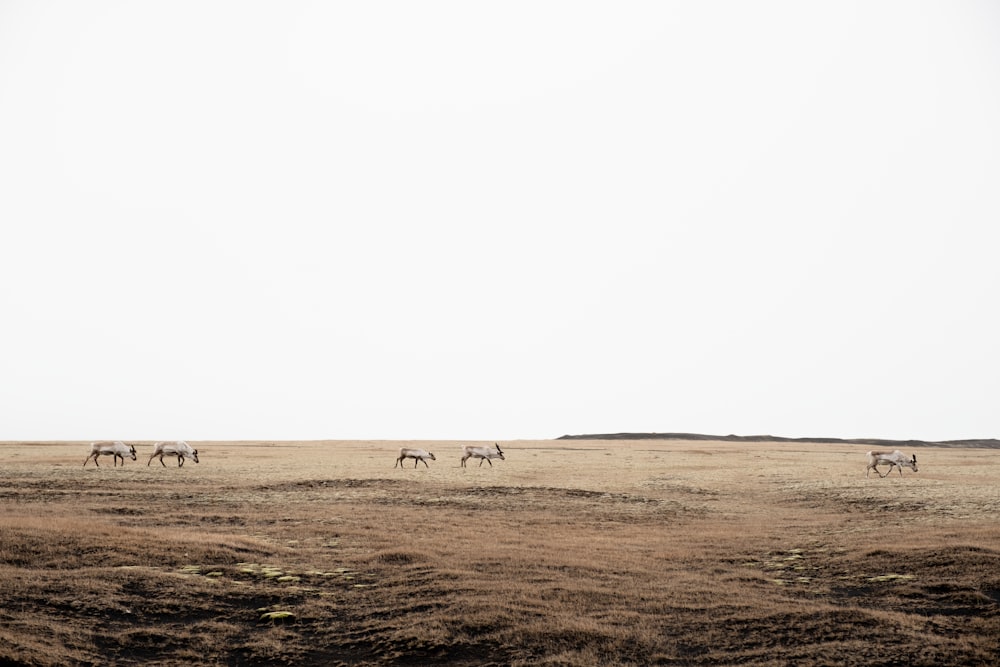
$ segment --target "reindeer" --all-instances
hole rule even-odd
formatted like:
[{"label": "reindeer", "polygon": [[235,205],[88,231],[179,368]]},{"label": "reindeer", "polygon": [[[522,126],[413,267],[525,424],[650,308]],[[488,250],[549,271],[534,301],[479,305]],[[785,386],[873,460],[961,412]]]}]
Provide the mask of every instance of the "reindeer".
[{"label": "reindeer", "polygon": [[192,449],[186,441],[166,441],[164,442],[159,442],[154,445],[154,450],[147,463],[148,467],[154,458],[158,457],[162,466],[166,467],[162,457],[166,456],[176,456],[178,461],[178,467],[182,467],[185,459],[190,459],[197,463],[199,462],[197,449]]},{"label": "reindeer", "polygon": [[136,461],[136,451],[134,446],[126,444],[120,441],[103,441],[92,443],[90,453],[83,463],[84,467],[91,458],[93,458],[95,465],[99,467],[98,461],[98,457],[102,455],[113,455],[113,467],[116,467],[118,459],[121,458],[123,468],[126,455]]},{"label": "reindeer", "polygon": [[463,454],[461,460],[461,466],[466,468],[466,462],[468,458],[476,458],[480,459],[480,468],[484,460],[488,462],[492,468],[491,459],[498,458],[505,461],[505,457],[499,445],[495,442],[494,447],[486,447],[466,445],[462,447]]},{"label": "reindeer", "polygon": [[427,459],[436,460],[434,454],[422,449],[408,448],[403,447],[399,451],[399,455],[396,460],[396,464],[394,464],[394,468],[398,465],[402,468],[403,461],[408,458],[415,459],[414,469],[418,466],[419,462],[423,461],[428,469]]},{"label": "reindeer", "polygon": [[[878,475],[883,478],[891,473],[894,466],[898,468],[899,474],[902,477],[902,467],[910,467],[914,472],[918,472],[916,456],[914,454],[910,460],[899,450],[895,450],[891,452],[883,451],[871,451],[867,452],[867,457],[866,478],[871,470],[875,470]],[[889,464],[889,470],[884,474],[880,473],[877,466],[882,464]]]}]

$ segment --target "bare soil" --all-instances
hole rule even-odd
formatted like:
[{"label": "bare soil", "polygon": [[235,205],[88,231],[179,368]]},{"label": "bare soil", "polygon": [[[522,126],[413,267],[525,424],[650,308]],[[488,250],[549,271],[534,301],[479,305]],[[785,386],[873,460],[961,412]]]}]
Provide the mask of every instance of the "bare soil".
[{"label": "bare soil", "polygon": [[[136,443],[140,458],[115,468],[107,458],[83,467],[87,443],[0,443],[0,665],[993,665],[1000,650],[1000,450],[985,448],[920,447],[920,472],[865,478],[864,444],[660,440],[563,440],[502,442],[507,460],[461,468],[458,442],[193,442],[202,461],[147,465],[151,443]],[[418,446],[436,453],[428,468],[392,468],[399,446]]]}]

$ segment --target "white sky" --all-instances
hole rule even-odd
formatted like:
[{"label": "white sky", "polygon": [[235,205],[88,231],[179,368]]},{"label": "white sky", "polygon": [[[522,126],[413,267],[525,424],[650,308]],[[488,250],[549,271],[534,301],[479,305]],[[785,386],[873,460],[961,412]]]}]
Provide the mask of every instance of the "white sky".
[{"label": "white sky", "polygon": [[996,232],[1000,221],[1000,4],[993,2],[579,2],[44,2],[0,2],[0,439],[520,439],[598,432],[643,431],[943,439],[1000,436],[1000,311]]}]

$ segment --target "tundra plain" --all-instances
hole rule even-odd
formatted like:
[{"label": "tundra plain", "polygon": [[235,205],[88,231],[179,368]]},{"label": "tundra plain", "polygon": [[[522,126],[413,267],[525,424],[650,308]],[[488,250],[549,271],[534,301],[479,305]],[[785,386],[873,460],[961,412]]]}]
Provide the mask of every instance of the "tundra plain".
[{"label": "tundra plain", "polygon": [[[989,665],[1000,655],[1000,449],[918,447],[904,451],[917,454],[920,472],[865,478],[865,446],[798,443],[555,440],[501,442],[507,460],[460,467],[461,445],[467,442],[195,442],[201,463],[147,465],[152,443],[136,443],[138,458],[122,467],[82,465],[89,443],[3,443],[0,489],[0,665],[15,665]],[[392,468],[400,446],[420,447],[436,453],[428,468]]]}]

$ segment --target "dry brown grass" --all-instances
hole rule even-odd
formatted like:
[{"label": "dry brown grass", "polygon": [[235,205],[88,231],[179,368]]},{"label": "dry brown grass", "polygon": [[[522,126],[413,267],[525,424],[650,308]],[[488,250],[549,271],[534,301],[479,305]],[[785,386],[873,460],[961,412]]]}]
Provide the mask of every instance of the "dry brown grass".
[{"label": "dry brown grass", "polygon": [[[399,442],[198,443],[201,464],[147,466],[149,444],[123,468],[83,466],[86,443],[46,444],[27,449],[4,443],[0,490],[0,663],[29,665],[96,664],[685,665],[987,665],[1000,653],[999,451],[920,448],[920,473],[865,479],[864,446],[656,441],[528,441],[506,443],[507,460],[461,469],[459,443],[414,443],[438,454],[430,469],[392,469]],[[974,467],[952,458],[966,454],[982,458]]]}]

